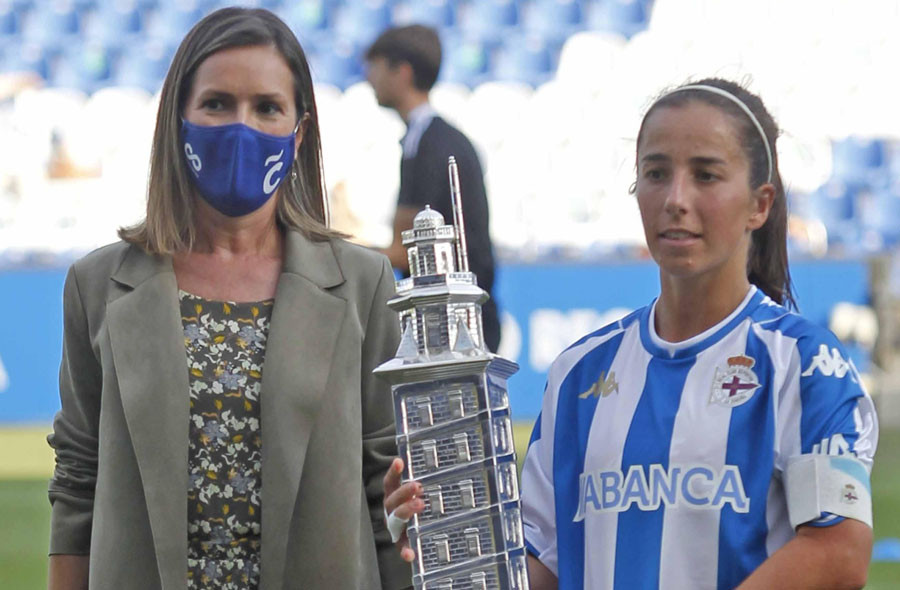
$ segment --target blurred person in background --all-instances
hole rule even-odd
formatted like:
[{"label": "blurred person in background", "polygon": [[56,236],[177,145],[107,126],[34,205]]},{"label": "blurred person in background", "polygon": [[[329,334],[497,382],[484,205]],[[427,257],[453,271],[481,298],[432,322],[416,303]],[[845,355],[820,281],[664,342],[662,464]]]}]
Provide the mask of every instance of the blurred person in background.
[{"label": "blurred person in background", "polygon": [[396,452],[390,388],[370,372],[393,353],[399,341],[397,318],[385,305],[393,293],[393,274],[384,256],[346,242],[327,226],[318,120],[308,64],[297,39],[283,22],[268,11],[227,8],[208,15],[184,39],[165,79],[154,139],[146,219],[119,232],[122,241],[91,253],[70,267],[64,290],[64,346],[60,377],[61,404],[49,441],[56,453],[56,468],[48,490],[52,506],[49,588],[95,588],[395,588],[409,585],[409,569],[397,556],[384,529],[381,480]]},{"label": "blurred person in background", "polygon": [[[532,590],[677,589],[863,588],[872,548],[870,473],[879,433],[873,404],[845,350],[832,333],[795,314],[786,245],[787,206],[775,149],[778,127],[760,99],[739,85],[720,79],[708,79],[664,93],[649,109],[638,132],[635,191],[649,249],[659,268],[661,293],[650,305],[579,340],[560,355],[549,370],[543,405],[532,435],[522,473],[523,522]],[[385,478],[385,511],[403,521],[424,508],[420,482],[399,483],[403,460],[397,458]],[[415,557],[404,536],[397,544],[407,562]]]},{"label": "blurred person in background", "polygon": [[492,293],[495,270],[493,250],[489,232],[489,212],[482,167],[474,147],[466,136],[439,116],[429,103],[429,93],[437,79],[441,63],[441,45],[436,31],[421,24],[388,29],[377,38],[366,53],[367,79],[373,88],[378,104],[396,111],[408,128],[401,141],[402,153],[399,196],[393,224],[393,242],[385,251],[393,266],[408,276],[409,266],[406,249],[402,243],[401,231],[411,229],[415,215],[427,205],[441,213],[448,222],[453,219],[447,168],[449,156],[454,155],[458,164],[470,270],[477,276],[479,286],[492,296],[482,307],[485,343],[491,351],[496,352],[500,341],[500,326],[497,303]]}]

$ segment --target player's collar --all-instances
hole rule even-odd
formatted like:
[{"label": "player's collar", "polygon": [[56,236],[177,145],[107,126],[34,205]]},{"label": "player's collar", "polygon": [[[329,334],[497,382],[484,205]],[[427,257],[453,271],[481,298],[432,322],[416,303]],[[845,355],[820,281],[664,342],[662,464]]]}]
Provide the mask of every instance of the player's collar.
[{"label": "player's collar", "polygon": [[660,356],[666,358],[682,358],[694,355],[718,341],[728,333],[754,309],[762,301],[764,294],[754,285],[750,285],[748,292],[740,304],[725,318],[715,325],[701,333],[686,340],[678,342],[670,342],[662,339],[655,330],[655,314],[658,298],[645,310],[640,319],[641,329],[641,339],[646,349],[655,356]]}]

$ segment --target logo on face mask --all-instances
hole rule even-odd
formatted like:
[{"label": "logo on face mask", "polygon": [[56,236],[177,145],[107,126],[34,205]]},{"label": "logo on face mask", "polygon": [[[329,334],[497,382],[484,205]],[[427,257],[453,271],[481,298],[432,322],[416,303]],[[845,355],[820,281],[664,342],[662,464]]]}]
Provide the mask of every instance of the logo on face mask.
[{"label": "logo on face mask", "polygon": [[202,170],[202,163],[199,155],[195,154],[192,147],[190,143],[185,143],[184,148],[185,154],[196,176]]},{"label": "logo on face mask", "polygon": [[214,208],[225,215],[235,217],[248,214],[258,209],[269,200],[293,164],[293,148],[296,142],[295,134],[284,136],[269,135],[246,125],[238,123],[216,126],[200,126],[182,120],[182,140],[187,164],[193,174],[194,183],[201,197]]},{"label": "logo on face mask", "polygon": [[283,168],[284,164],[280,161],[285,150],[281,150],[278,154],[269,156],[265,161],[264,166],[268,168],[271,163],[276,162],[278,163],[268,170],[264,178],[263,185],[263,190],[266,195],[270,194],[276,189],[280,182],[281,178],[279,178],[273,182],[273,176]]}]

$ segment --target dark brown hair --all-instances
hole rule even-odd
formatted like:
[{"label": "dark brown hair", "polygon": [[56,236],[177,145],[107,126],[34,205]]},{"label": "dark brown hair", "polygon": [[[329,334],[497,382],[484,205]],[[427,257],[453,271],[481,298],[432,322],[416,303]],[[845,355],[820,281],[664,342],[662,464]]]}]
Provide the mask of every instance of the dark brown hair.
[{"label": "dark brown hair", "polygon": [[378,57],[384,57],[392,67],[400,63],[409,63],[412,69],[414,86],[420,91],[428,91],[434,86],[439,73],[442,56],[440,40],[435,30],[429,27],[421,25],[411,25],[402,27],[391,28],[383,32],[368,49],[365,55],[366,60],[370,61]]},{"label": "dark brown hair", "polygon": [[273,46],[283,56],[293,74],[294,94],[298,117],[308,116],[308,124],[290,176],[278,190],[277,221],[282,228],[299,230],[311,239],[322,240],[342,235],[327,227],[327,205],[322,166],[320,134],[310,70],[303,50],[294,34],[277,16],[266,10],[231,7],[213,12],[195,25],[179,46],[163,85],[152,148],[146,218],[135,226],[119,229],[119,237],[152,253],[167,254],[192,248],[195,240],[194,205],[196,190],[191,180],[180,146],[180,130],[184,105],[191,91],[194,74],[201,63],[212,54],[228,48],[248,46]]},{"label": "dark brown hair", "polygon": [[[774,200],[765,224],[752,232],[747,271],[748,279],[773,300],[789,308],[796,308],[787,257],[787,213],[786,196],[779,170],[775,146],[779,130],[774,120],[759,97],[734,82],[716,78],[708,78],[684,85],[703,85],[715,87],[730,93],[746,105],[758,120],[772,149],[772,169],[771,182],[775,189]],[[749,163],[749,185],[753,190],[768,182],[769,167],[766,146],[756,127],[743,110],[726,97],[700,89],[690,89],[680,90],[676,89],[663,94],[650,108],[643,117],[636,145],[640,145],[644,124],[651,113],[660,108],[669,107],[679,107],[695,101],[713,106],[730,115],[737,127],[738,136]]]}]

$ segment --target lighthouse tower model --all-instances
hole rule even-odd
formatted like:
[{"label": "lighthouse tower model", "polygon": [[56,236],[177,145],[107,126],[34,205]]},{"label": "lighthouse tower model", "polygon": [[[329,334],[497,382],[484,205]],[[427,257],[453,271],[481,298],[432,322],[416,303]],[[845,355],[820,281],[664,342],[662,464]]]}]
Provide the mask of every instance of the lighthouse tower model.
[{"label": "lighthouse tower model", "polygon": [[395,357],[374,370],[392,384],[399,454],[405,463],[403,481],[417,480],[422,484],[425,509],[409,521],[407,533],[416,558],[413,564],[413,583],[415,590],[528,590],[517,472],[506,380],[519,369],[515,363],[491,353],[484,346],[480,306],[488,297],[469,270],[456,162],[451,156],[449,170],[453,207],[453,225],[446,225],[441,214],[427,207],[416,215],[412,229],[402,233],[403,244],[408,248],[410,277],[397,282],[397,295],[387,304],[399,314],[403,337]]}]

